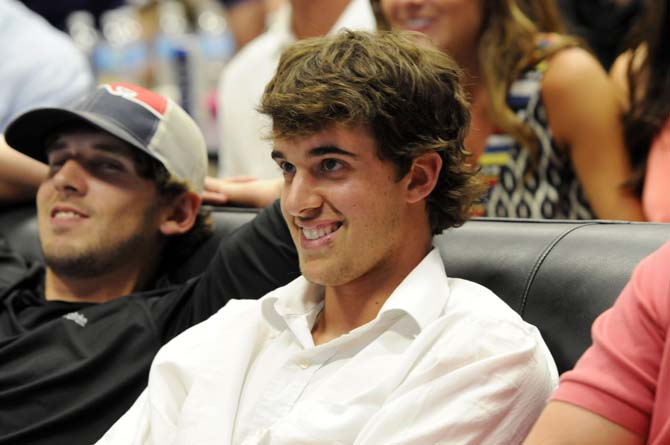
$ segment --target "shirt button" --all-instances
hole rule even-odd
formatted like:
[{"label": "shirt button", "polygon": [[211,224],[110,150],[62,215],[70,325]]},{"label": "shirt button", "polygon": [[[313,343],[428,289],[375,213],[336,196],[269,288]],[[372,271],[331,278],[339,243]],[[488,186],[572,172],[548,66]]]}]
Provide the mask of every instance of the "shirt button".
[{"label": "shirt button", "polygon": [[306,369],[311,366],[311,362],[307,359],[302,359],[298,364],[301,369]]}]

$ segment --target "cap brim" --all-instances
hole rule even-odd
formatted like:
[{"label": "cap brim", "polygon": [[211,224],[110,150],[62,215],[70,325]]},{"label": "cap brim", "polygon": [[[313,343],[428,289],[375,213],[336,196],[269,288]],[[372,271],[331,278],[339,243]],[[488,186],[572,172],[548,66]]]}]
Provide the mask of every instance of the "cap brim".
[{"label": "cap brim", "polygon": [[93,113],[81,111],[77,111],[61,108],[39,108],[25,113],[14,120],[7,128],[4,135],[7,144],[13,148],[41,162],[47,162],[47,156],[45,144],[45,138],[65,124],[72,122],[82,122],[107,132],[117,137],[155,158],[142,144],[138,139],[119,126],[115,125],[107,119],[99,117]]}]

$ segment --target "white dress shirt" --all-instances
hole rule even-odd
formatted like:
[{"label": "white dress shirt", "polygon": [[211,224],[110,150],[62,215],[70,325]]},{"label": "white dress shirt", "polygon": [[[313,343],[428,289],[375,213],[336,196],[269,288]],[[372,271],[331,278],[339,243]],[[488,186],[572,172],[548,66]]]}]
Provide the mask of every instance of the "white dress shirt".
[{"label": "white dress shirt", "polygon": [[233,301],[208,320],[186,331],[160,350],[152,365],[148,389],[99,442],[103,444],[436,444],[509,445],[520,444],[557,384],[557,371],[550,354],[536,328],[528,324],[486,288],[466,280],[447,278],[437,249],[432,251],[393,292],[374,320],[338,338],[315,347],[310,331],[323,305],[321,288],[300,278],[256,301]]},{"label": "white dress shirt", "polygon": [[[270,134],[270,120],[256,111],[266,84],[270,81],[274,74],[282,51],[297,39],[291,31],[291,7],[287,4],[279,12],[270,29],[245,46],[226,66],[219,81],[218,96],[219,112],[218,117],[220,145],[219,156],[219,176],[223,177],[249,175],[259,178],[274,178],[280,176],[280,171],[270,156],[271,144],[267,138]],[[330,33],[344,28],[364,30],[375,30],[375,21],[369,0],[352,0],[337,20]]]}]

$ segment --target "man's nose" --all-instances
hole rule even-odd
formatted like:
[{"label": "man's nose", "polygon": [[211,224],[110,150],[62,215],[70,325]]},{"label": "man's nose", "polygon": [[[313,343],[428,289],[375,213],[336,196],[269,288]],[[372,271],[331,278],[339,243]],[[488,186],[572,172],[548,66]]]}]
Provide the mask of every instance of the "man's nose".
[{"label": "man's nose", "polygon": [[87,188],[86,177],[86,172],[82,165],[77,161],[73,159],[69,159],[64,163],[52,177],[52,181],[56,190],[61,194],[76,195],[80,195],[85,193]]},{"label": "man's nose", "polygon": [[284,184],[282,200],[286,210],[291,216],[308,216],[316,209],[320,208],[323,203],[323,198],[320,189],[309,173],[304,173],[298,170],[291,181]]}]

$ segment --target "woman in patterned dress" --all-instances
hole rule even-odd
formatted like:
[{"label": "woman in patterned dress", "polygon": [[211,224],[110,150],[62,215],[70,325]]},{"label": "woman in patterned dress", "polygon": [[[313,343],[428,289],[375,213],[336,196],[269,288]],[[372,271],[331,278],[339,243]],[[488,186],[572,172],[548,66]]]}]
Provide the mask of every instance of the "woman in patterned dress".
[{"label": "woman in patterned dress", "polygon": [[621,108],[613,85],[596,59],[579,45],[577,40],[556,32],[560,30],[560,22],[553,0],[371,0],[380,28],[414,30],[426,34],[438,47],[452,56],[464,70],[466,83],[471,99],[472,124],[465,145],[481,167],[482,174],[489,187],[488,195],[476,215],[509,217],[586,219],[596,217],[607,219],[640,220],[643,216],[639,200],[625,185],[631,174],[631,165],[625,148],[620,118]]}]

